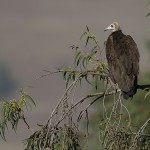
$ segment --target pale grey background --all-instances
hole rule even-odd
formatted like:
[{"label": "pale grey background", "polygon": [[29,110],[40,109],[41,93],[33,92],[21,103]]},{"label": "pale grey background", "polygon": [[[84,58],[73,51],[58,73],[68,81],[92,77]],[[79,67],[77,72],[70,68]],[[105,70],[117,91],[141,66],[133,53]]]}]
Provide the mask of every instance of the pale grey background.
[{"label": "pale grey background", "polygon": [[[65,89],[65,87],[59,75],[55,77],[54,76],[39,80],[34,79],[43,74],[42,70],[45,69],[53,70],[56,68],[72,64],[72,50],[68,49],[70,45],[79,43],[79,38],[82,32],[85,31],[85,27],[87,24],[93,33],[94,33],[101,44],[105,40],[109,33],[104,33],[104,28],[114,21],[119,21],[124,33],[129,34],[133,37],[137,44],[141,55],[140,62],[140,68],[143,72],[144,69],[149,69],[149,60],[148,53],[144,45],[145,40],[149,37],[149,18],[144,17],[149,11],[148,0],[12,0],[0,0],[0,62],[7,65],[11,70],[14,78],[18,80],[18,86],[34,85],[34,88],[28,90],[31,95],[37,103],[37,107],[26,113],[28,122],[29,122],[33,130],[37,129],[36,123],[45,123],[56,102],[62,94]],[[31,134],[24,124],[20,123],[18,127],[17,135],[10,130],[7,136],[7,143],[1,140],[0,141],[0,150],[23,150],[21,140],[25,139]]]}]

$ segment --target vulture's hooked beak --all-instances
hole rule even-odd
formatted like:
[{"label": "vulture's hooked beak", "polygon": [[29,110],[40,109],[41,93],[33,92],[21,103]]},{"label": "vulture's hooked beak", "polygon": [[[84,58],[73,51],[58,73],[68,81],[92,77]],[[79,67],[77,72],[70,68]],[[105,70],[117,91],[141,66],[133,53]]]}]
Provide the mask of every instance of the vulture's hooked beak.
[{"label": "vulture's hooked beak", "polygon": [[112,29],[111,26],[107,26],[109,27],[105,28],[104,32],[108,30],[111,30]]}]

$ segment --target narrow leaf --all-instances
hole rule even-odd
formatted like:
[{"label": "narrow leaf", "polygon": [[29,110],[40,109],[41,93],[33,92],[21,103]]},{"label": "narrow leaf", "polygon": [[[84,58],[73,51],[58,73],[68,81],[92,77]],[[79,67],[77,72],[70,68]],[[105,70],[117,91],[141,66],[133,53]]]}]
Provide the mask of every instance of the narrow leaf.
[{"label": "narrow leaf", "polygon": [[76,63],[78,58],[80,57],[81,51],[77,52],[77,53],[75,57],[75,63]]},{"label": "narrow leaf", "polygon": [[86,24],[86,28],[89,33],[89,29],[87,25]]},{"label": "narrow leaf", "polygon": [[36,106],[36,104],[32,98],[31,96],[27,95],[24,96],[28,99]]},{"label": "narrow leaf", "polygon": [[80,40],[82,40],[82,39],[87,33],[88,32],[84,32],[80,37]]},{"label": "narrow leaf", "polygon": [[83,57],[81,54],[80,57],[78,59],[76,65],[77,63],[77,67],[79,65],[81,60]]}]

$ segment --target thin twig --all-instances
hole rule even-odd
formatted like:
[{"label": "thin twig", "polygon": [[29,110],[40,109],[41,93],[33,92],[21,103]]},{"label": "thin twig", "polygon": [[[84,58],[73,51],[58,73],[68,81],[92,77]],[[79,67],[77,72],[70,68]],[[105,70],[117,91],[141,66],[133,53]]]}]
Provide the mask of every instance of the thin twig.
[{"label": "thin twig", "polygon": [[28,129],[33,133],[35,132],[32,130],[27,122],[25,117],[24,116],[23,114],[22,118],[24,122],[27,126]]},{"label": "thin twig", "polygon": [[130,150],[132,150],[136,148],[137,146],[138,139],[141,135],[141,132],[142,134],[144,130],[150,121],[150,117],[141,127],[138,132],[137,132],[135,137],[134,138],[133,143],[129,149]]},{"label": "thin twig", "polygon": [[[120,90],[114,90],[116,91],[106,92],[108,93],[102,92],[98,94],[101,96],[99,96],[90,103],[86,106],[88,107],[84,107],[86,108],[84,109],[80,112],[79,118],[78,116],[79,121],[81,119],[83,115],[89,107],[95,103],[96,101],[105,96],[107,96],[120,92]],[[82,100],[77,103],[78,105],[79,102],[83,102],[86,98],[84,99],[80,99]],[[97,94],[94,94],[95,97]]]},{"label": "thin twig", "polygon": [[51,124],[51,120],[52,118],[55,114],[56,110],[60,105],[61,103],[67,96],[68,91],[73,89],[73,88],[79,80],[81,76],[80,74],[74,82],[71,83],[73,84],[70,84],[62,96],[58,102],[58,103],[54,109],[53,110],[48,120],[48,124]]},{"label": "thin twig", "polygon": [[84,75],[88,74],[86,75],[99,75],[104,77],[108,77],[108,74],[106,73],[101,73],[97,72],[100,70],[95,69],[97,70],[76,70],[75,68],[75,70],[68,68],[66,70],[64,69],[56,70],[56,71],[42,70],[48,74],[41,75],[38,79],[48,76],[53,74],[66,72],[71,73],[75,73]]}]

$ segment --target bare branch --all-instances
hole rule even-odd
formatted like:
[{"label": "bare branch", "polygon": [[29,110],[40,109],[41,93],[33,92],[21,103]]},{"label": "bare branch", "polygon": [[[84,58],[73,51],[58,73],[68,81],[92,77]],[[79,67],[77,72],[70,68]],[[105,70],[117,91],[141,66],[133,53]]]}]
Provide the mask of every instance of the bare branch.
[{"label": "bare branch", "polygon": [[137,89],[148,91],[150,90],[150,84],[147,84],[143,85],[137,85]]}]

